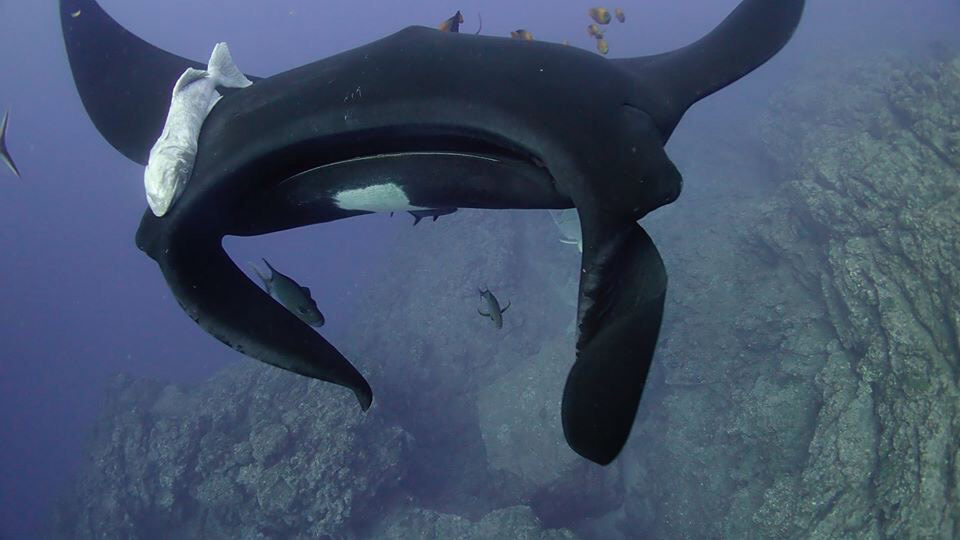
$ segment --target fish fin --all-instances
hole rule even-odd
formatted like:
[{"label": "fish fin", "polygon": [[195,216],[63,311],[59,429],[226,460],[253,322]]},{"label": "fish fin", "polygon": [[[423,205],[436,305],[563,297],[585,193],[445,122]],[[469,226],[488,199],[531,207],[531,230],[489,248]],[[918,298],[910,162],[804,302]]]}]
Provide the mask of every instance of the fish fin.
[{"label": "fish fin", "polygon": [[577,453],[601,465],[609,464],[621,451],[630,433],[653,357],[661,323],[667,282],[666,272],[661,258],[651,239],[641,227],[632,221],[620,225],[604,224],[581,212],[585,249],[583,254],[578,314],[577,358],[569,373],[564,389],[561,414],[566,441]]},{"label": "fish fin", "polygon": [[229,51],[228,46],[224,41],[216,44],[211,54],[208,64],[208,71],[215,81],[218,86],[229,88],[244,88],[253,84],[239,69],[235,64]]},{"label": "fish fin", "polygon": [[209,77],[210,75],[208,71],[192,68],[187,68],[176,81],[172,93],[175,95],[182,91],[186,87],[195,82]]},{"label": "fish fin", "polygon": [[477,308],[478,313],[483,316],[488,318],[491,316],[490,313],[486,313],[484,312],[479,308]]},{"label": "fish fin", "polygon": [[6,136],[9,112],[7,111],[0,122],[0,158],[17,177],[22,177],[9,152],[6,145]]},{"label": "fish fin", "polygon": [[273,278],[273,274],[276,274],[276,270],[272,266],[265,258],[262,258],[262,260],[268,268],[270,270],[271,274],[270,278],[272,279]]},{"label": "fish fin", "polygon": [[[169,53],[141,39],[121,26],[102,9],[95,0],[59,0],[62,33],[74,81],[85,109],[96,127],[105,140],[126,157],[143,165],[147,164],[150,150],[162,132],[170,105],[170,92],[177,80],[188,67],[206,71],[206,65]],[[82,11],[82,16],[72,17],[78,11]]]},{"label": "fish fin", "polygon": [[502,314],[506,312],[512,304],[511,301],[508,300],[508,302],[507,306],[503,308],[500,312]]},{"label": "fish fin", "polygon": [[271,277],[263,274],[260,270],[253,262],[249,262],[248,264],[253,271],[262,282],[265,288],[269,291],[270,287],[270,283]]}]

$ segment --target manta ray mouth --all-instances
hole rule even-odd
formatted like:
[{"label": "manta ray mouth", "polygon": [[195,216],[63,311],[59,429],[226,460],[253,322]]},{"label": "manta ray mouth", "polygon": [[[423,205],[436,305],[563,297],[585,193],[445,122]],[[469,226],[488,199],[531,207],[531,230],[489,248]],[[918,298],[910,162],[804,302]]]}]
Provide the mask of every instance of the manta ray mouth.
[{"label": "manta ray mouth", "polygon": [[499,144],[476,138],[448,137],[364,140],[362,144],[353,144],[334,149],[326,146],[323,153],[294,168],[280,181],[247,200],[238,212],[244,219],[231,225],[230,234],[261,234],[295,226],[301,226],[364,213],[436,208],[567,208],[573,204],[557,187],[555,179],[537,156],[508,144]]},{"label": "manta ray mouth", "polygon": [[448,151],[410,151],[406,152],[397,152],[377,154],[357,157],[318,166],[314,170],[318,171],[329,167],[346,166],[372,160],[386,160],[402,158],[414,158],[422,156],[427,156],[461,158],[468,160],[472,159],[483,160],[498,163],[503,161],[500,156],[492,154],[483,154],[466,152]]},{"label": "manta ray mouth", "polygon": [[360,166],[369,161],[392,161],[400,159],[442,157],[460,160],[465,168],[471,168],[470,161],[505,162],[543,168],[543,162],[540,157],[509,140],[486,133],[464,133],[461,128],[421,127],[414,128],[390,128],[342,134],[338,137],[338,141],[325,145],[323,150],[314,154],[313,163],[308,164],[296,174],[321,171],[326,168]]}]

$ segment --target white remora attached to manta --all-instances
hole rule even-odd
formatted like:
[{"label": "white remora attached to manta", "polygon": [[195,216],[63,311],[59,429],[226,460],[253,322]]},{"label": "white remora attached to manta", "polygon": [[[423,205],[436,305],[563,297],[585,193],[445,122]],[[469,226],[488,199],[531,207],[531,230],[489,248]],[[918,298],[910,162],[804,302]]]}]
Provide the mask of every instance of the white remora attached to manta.
[{"label": "white remora attached to manta", "polygon": [[234,64],[226,43],[216,43],[205,71],[189,68],[177,80],[172,93],[171,103],[162,134],[151,149],[144,175],[144,182],[147,200],[152,212],[159,217],[165,215],[174,204],[191,175],[197,152],[199,134],[203,123],[210,112],[222,96],[217,92],[216,87],[243,88],[253,84]]}]

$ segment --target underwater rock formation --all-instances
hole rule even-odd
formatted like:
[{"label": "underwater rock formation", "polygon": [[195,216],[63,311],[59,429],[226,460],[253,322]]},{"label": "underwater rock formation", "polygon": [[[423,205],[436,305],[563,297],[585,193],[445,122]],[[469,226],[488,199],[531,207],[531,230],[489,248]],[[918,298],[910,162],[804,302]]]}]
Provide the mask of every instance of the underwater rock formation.
[{"label": "underwater rock formation", "polygon": [[[767,135],[790,143],[795,147],[793,178],[785,183],[781,199],[771,202],[764,226],[757,228],[759,241],[824,303],[835,338],[829,341],[825,362],[814,380],[821,404],[805,462],[794,474],[779,477],[764,495],[764,504],[753,517],[758,530],[781,536],[853,537],[862,536],[946,538],[960,536],[960,380],[960,123],[960,58],[918,66],[892,60],[854,66],[830,88],[822,86],[784,96],[775,114],[779,119]],[[808,114],[829,103],[830,121]]]},{"label": "underwater rock formation", "polygon": [[615,467],[599,467],[583,459],[569,448],[564,439],[560,422],[560,395],[566,379],[573,336],[546,341],[537,354],[521,359],[512,370],[481,390],[476,400],[481,433],[490,469],[502,475],[501,489],[508,490],[513,499],[534,506],[539,516],[550,523],[571,523],[572,519],[602,514],[617,507],[622,500],[622,489],[619,483],[619,469]]},{"label": "underwater rock formation", "polygon": [[643,532],[646,536],[680,538],[718,537],[743,538],[960,537],[960,414],[958,328],[960,308],[960,175],[956,142],[960,132],[960,59],[927,65],[884,59],[845,61],[820,62],[822,73],[803,73],[773,103],[759,133],[772,161],[751,171],[724,166],[720,147],[696,153],[696,164],[677,163],[687,178],[685,195],[674,205],[683,217],[652,215],[647,227],[662,245],[671,280],[661,344],[633,438],[620,464],[626,493],[623,506],[595,524],[597,538]]},{"label": "underwater rock formation", "polygon": [[544,529],[530,508],[522,506],[514,506],[490,512],[477,521],[472,521],[456,515],[440,513],[432,510],[416,509],[405,511],[391,517],[390,522],[383,531],[379,531],[371,536],[385,540],[437,540],[460,539],[493,540],[505,539],[518,540],[573,540],[577,538],[571,531],[563,529]]},{"label": "underwater rock formation", "polygon": [[249,365],[226,370],[208,384],[189,389],[120,377],[114,380],[92,446],[92,461],[62,505],[57,520],[57,535],[66,538],[316,538],[349,530],[350,520],[396,487],[403,476],[409,434],[375,414],[365,415],[335,387],[260,366]]}]

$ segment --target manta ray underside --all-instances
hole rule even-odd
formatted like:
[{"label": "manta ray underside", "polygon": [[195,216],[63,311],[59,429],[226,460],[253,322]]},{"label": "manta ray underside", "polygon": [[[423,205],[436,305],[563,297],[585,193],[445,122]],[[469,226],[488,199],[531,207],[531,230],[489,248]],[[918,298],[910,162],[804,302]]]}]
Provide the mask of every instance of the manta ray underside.
[{"label": "manta ray underside", "polygon": [[[281,368],[351,388],[364,410],[372,403],[372,390],[362,375],[322,336],[274,301],[239,270],[220,245],[224,235],[257,235],[379,211],[449,208],[578,209],[583,243],[576,356],[563,393],[562,420],[567,441],[576,452],[600,464],[609,464],[623,448],[632,427],[659,333],[667,279],[657,248],[636,220],[678,197],[682,179],[663,148],[685,111],[695,102],[733,82],[765,62],[788,41],[800,19],[804,0],[744,0],[716,29],[692,45],[661,55],[615,60],[557,44],[443,32],[413,26],[372,43],[265,79],[252,78],[254,85],[225,93],[203,123],[193,174],[173,208],[161,219],[146,210],[135,238],[138,246],[157,262],[178,303],[202,328],[239,352]],[[145,43],[110,18],[94,0],[60,0],[63,35],[77,89],[90,118],[107,141],[127,157],[143,165],[163,126],[173,85],[185,68],[204,66]]]}]

